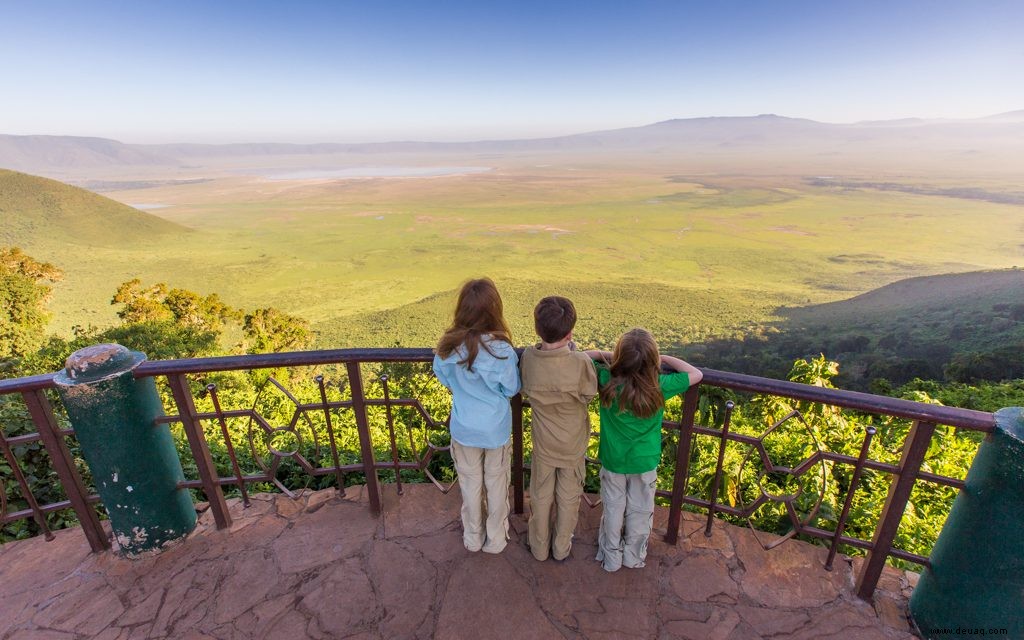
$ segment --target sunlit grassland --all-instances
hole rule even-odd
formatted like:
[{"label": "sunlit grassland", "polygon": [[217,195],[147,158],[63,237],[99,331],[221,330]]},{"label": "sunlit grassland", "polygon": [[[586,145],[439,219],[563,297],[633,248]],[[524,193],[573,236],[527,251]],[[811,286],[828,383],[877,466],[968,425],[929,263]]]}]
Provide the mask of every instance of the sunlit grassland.
[{"label": "sunlit grassland", "polygon": [[614,328],[646,323],[671,340],[693,340],[732,332],[773,318],[775,308],[841,300],[904,277],[1014,266],[1024,263],[1024,207],[898,192],[811,187],[791,178],[690,178],[668,173],[523,167],[467,176],[294,182],[237,177],[105,194],[123,202],[169,204],[152,212],[196,232],[109,248],[42,241],[25,249],[64,268],[66,277],[53,294],[54,329],[66,333],[73,324],[107,325],[115,319],[108,301],[118,283],[132,277],[220,295],[230,304],[248,309],[272,305],[309,319],[320,332],[320,346],[431,344],[443,326],[453,298],[450,292],[469,276],[490,275],[506,293],[507,314],[526,343],[531,305],[545,293],[573,294],[581,313],[580,333],[601,345],[614,338]]}]

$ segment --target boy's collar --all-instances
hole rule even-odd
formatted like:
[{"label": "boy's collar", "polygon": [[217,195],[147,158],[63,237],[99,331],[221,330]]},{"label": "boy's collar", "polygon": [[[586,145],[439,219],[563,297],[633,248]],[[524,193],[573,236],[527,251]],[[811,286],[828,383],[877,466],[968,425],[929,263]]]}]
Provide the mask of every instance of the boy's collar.
[{"label": "boy's collar", "polygon": [[565,348],[567,348],[571,341],[571,339],[564,339],[554,343],[547,343],[542,341],[537,344],[537,349],[541,351],[556,351]]},{"label": "boy's collar", "polygon": [[538,343],[532,347],[533,352],[540,357],[560,357],[571,353],[567,345],[552,349],[543,349],[541,343]]}]

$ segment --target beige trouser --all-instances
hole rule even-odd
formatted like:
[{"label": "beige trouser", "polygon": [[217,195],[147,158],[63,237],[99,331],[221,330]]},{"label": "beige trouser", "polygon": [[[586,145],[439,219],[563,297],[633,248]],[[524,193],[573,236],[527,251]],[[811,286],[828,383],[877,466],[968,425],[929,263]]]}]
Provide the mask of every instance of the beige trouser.
[{"label": "beige trouser", "polygon": [[[574,531],[577,523],[586,462],[581,458],[576,465],[569,467],[557,467],[550,465],[535,457],[531,464],[530,494],[531,514],[529,522],[529,540],[531,552],[536,559],[542,561],[546,560],[550,551],[555,560],[563,560],[569,555]],[[551,529],[551,512],[553,505],[555,513],[555,523],[553,535]]]},{"label": "beige trouser", "polygon": [[599,531],[597,560],[602,562],[603,568],[608,572],[616,571],[622,566],[629,568],[639,568],[645,566],[648,541],[652,528],[657,474],[656,470],[638,474],[618,474],[602,468],[600,474],[603,511]]},{"label": "beige trouser", "polygon": [[500,553],[506,546],[508,539],[508,522],[509,510],[508,491],[510,484],[511,460],[511,441],[502,447],[487,449],[464,446],[452,439],[451,450],[463,499],[461,515],[464,532],[464,545],[470,551],[474,552],[482,550],[489,553]]}]

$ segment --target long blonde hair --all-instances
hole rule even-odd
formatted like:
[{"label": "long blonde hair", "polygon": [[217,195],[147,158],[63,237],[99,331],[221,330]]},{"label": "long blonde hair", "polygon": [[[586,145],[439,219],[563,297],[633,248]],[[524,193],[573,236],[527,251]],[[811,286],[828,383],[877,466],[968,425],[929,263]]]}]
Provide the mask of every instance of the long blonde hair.
[{"label": "long blonde hair", "polygon": [[471,372],[481,344],[491,355],[495,355],[483,341],[484,336],[490,335],[494,339],[501,340],[512,345],[511,332],[503,316],[503,303],[494,283],[489,277],[467,281],[460,290],[454,313],[453,322],[441,337],[436,349],[437,354],[445,359],[464,344],[466,349],[466,356],[457,363],[465,366]]},{"label": "long blonde hair", "polygon": [[611,407],[614,401],[618,400],[619,409],[641,418],[651,417],[665,404],[659,384],[660,356],[655,339],[649,332],[641,328],[634,328],[621,336],[615,347],[610,368],[611,377],[607,384],[602,387],[599,393],[602,406]]}]

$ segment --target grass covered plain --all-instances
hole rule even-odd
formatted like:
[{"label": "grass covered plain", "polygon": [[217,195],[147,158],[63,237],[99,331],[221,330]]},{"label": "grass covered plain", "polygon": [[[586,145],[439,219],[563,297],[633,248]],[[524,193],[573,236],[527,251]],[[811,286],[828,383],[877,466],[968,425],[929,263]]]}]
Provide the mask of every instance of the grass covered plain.
[{"label": "grass covered plain", "polygon": [[115,322],[110,300],[118,283],[134,277],[220,296],[229,304],[247,309],[274,306],[312,321],[320,347],[432,345],[448,320],[455,290],[467,277],[492,276],[506,297],[506,313],[521,344],[532,340],[530,313],[537,298],[556,293],[573,297],[580,312],[580,342],[608,347],[623,328],[646,324],[667,344],[742,335],[749,327],[781,318],[777,310],[839,301],[907,277],[1010,267],[1024,263],[1024,206],[899,191],[815,185],[796,177],[689,176],[670,171],[520,164],[468,176],[285,181],[238,176],[106,193],[119,202],[170,205],[150,212],[171,223],[150,234],[113,220],[102,246],[70,232],[8,238],[37,258],[55,263],[67,276],[54,288],[52,330],[67,334],[74,324],[104,326]]}]

